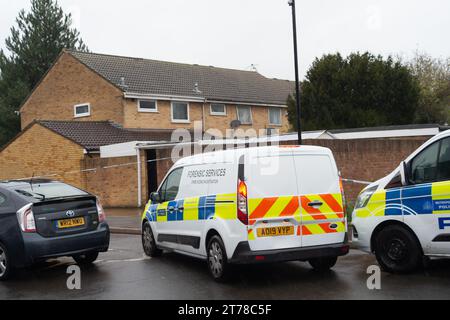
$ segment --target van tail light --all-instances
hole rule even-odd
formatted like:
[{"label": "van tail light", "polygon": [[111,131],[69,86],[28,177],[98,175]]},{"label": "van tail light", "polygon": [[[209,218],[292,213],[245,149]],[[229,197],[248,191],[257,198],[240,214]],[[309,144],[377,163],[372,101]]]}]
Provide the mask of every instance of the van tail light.
[{"label": "van tail light", "polygon": [[238,200],[237,211],[238,218],[244,225],[248,225],[247,194],[247,186],[244,181],[240,180],[239,179],[238,185],[238,189],[237,202]]},{"label": "van tail light", "polygon": [[341,192],[343,205],[343,210],[344,216],[346,216],[346,212],[347,206],[346,200],[345,193],[343,185],[343,180],[340,176],[339,178],[340,192]]},{"label": "van tail light", "polygon": [[97,198],[96,203],[99,223],[101,223],[105,221],[106,219],[106,215],[104,210],[99,200]]},{"label": "van tail light", "polygon": [[34,216],[32,209],[32,204],[28,204],[17,211],[17,217],[21,230],[26,233],[32,233],[36,232],[36,228]]}]

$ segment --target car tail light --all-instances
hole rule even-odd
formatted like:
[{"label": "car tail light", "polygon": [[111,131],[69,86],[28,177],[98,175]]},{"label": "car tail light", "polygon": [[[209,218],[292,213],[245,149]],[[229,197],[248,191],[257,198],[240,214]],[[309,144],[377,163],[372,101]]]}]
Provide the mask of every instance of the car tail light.
[{"label": "car tail light", "polygon": [[105,221],[106,219],[106,215],[104,210],[99,200],[97,199],[96,203],[98,215],[98,219],[100,223]]},{"label": "car tail light", "polygon": [[237,199],[238,203],[237,208],[237,212],[238,218],[243,224],[248,225],[248,221],[247,202],[247,187],[244,181],[239,180],[238,187],[238,194]]},{"label": "car tail light", "polygon": [[32,204],[28,204],[17,211],[17,216],[20,227],[22,231],[28,233],[32,233],[36,232],[36,228],[34,216],[32,209]]}]

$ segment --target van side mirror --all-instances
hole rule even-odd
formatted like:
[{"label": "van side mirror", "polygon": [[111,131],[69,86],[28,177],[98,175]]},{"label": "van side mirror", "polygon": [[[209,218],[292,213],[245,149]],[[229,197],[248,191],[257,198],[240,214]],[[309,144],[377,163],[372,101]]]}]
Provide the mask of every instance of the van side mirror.
[{"label": "van side mirror", "polygon": [[403,186],[406,186],[408,183],[408,173],[407,166],[405,161],[402,161],[400,165],[400,170],[401,182]]},{"label": "van side mirror", "polygon": [[150,196],[150,199],[152,203],[161,203],[161,196],[159,192],[152,192]]}]

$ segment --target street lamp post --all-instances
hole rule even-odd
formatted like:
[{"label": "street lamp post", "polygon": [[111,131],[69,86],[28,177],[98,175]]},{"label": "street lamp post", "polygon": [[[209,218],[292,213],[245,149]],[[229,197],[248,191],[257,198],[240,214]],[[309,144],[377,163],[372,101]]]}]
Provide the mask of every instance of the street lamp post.
[{"label": "street lamp post", "polygon": [[291,6],[292,10],[293,32],[294,49],[295,69],[296,92],[295,102],[296,100],[297,119],[298,141],[298,144],[301,145],[302,143],[301,121],[300,90],[299,76],[298,55],[297,37],[296,16],[296,11],[295,0],[289,0],[289,6]]}]

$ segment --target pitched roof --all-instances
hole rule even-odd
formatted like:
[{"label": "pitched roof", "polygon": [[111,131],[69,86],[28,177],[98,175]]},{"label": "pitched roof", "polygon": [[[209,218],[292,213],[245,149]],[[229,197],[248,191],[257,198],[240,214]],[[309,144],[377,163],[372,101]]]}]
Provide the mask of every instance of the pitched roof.
[{"label": "pitched roof", "polygon": [[[72,51],[67,51],[85,65],[127,93],[147,95],[169,95],[195,97],[202,97],[214,101],[285,105],[288,97],[295,89],[295,83],[287,80],[270,79],[265,77],[257,72],[227,69],[208,66],[194,65],[136,58]],[[201,94],[197,94],[193,91],[197,82]]]},{"label": "pitched roof", "polygon": [[166,130],[144,129],[140,130],[134,129],[124,129],[111,121],[54,121],[38,120],[37,123],[66,138],[76,143],[89,151],[97,151],[101,146],[134,141],[171,141],[171,135],[174,130]]}]

